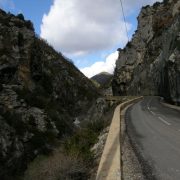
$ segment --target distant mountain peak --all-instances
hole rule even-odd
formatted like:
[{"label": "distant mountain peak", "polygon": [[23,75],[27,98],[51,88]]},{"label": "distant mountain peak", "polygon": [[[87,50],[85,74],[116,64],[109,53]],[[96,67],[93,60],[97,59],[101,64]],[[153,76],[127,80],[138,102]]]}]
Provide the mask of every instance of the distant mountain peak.
[{"label": "distant mountain peak", "polygon": [[95,81],[99,84],[100,84],[100,87],[103,87],[101,88],[106,87],[108,86],[108,88],[111,84],[112,79],[113,75],[107,72],[102,72],[92,77],[91,79]]},{"label": "distant mountain peak", "polygon": [[[113,75],[111,73],[103,71],[104,72],[102,72],[98,74],[97,75],[101,75],[99,74],[104,75]],[[96,75],[95,75],[95,76],[96,76]]]}]

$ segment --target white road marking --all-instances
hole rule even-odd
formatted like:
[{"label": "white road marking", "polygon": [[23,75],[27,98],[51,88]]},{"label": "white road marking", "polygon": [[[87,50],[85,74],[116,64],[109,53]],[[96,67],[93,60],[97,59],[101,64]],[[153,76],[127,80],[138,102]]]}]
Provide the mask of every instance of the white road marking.
[{"label": "white road marking", "polygon": [[155,117],[156,114],[152,111],[150,109],[150,111]]},{"label": "white road marking", "polygon": [[152,100],[152,97],[149,102],[147,104],[147,109],[150,110],[150,104]]},{"label": "white road marking", "polygon": [[155,117],[156,113],[153,112],[150,108],[150,104],[152,101],[152,97],[149,102],[147,104],[147,108]]},{"label": "white road marking", "polygon": [[161,121],[167,125],[172,125],[170,123],[165,120],[161,117],[158,117]]},{"label": "white road marking", "polygon": [[147,108],[150,112],[151,111],[150,106],[151,101],[152,103],[153,98],[151,98],[149,102],[147,104]]}]

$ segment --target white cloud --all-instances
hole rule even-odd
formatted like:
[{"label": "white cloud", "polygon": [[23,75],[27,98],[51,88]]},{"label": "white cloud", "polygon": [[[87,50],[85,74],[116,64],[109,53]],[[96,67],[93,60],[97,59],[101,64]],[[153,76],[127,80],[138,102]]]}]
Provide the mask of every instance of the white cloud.
[{"label": "white cloud", "polygon": [[115,63],[118,57],[118,51],[117,51],[113,53],[108,56],[107,57],[104,63],[104,61],[99,61],[93,64],[92,66],[81,69],[81,73],[82,71],[86,76],[90,78],[91,77],[99,73],[104,72],[108,72],[112,74],[114,70],[115,66]]},{"label": "white cloud", "polygon": [[[94,1],[90,0],[54,0],[49,12],[43,16],[41,27],[41,37],[45,38],[51,44],[55,47],[55,49],[69,55],[84,55],[84,54],[112,48],[119,43],[122,47],[127,41],[124,25],[121,12],[120,0],[98,0]],[[134,0],[136,1],[128,0],[123,0],[125,14],[129,16],[132,12],[137,10],[143,5],[152,4],[157,0]],[[129,31],[132,25],[128,24],[128,29]]]},{"label": "white cloud", "polygon": [[[41,27],[41,37],[47,39],[48,42],[53,45],[56,50],[60,51],[68,56],[78,56],[85,55],[89,53],[95,52],[108,49],[109,50],[113,48],[118,46],[123,47],[127,42],[126,33],[121,11],[120,0],[98,0],[94,1],[90,0],[54,0],[49,12],[43,16]],[[96,74],[104,71],[112,73],[115,66],[115,62],[119,53],[117,51],[106,58],[106,60],[97,62],[90,66],[82,69],[81,70],[86,76],[91,77]],[[141,7],[148,4],[152,5],[156,0],[123,0],[125,15],[129,17],[134,13],[132,12],[137,12]],[[128,29],[129,30],[132,28],[133,24],[127,23]]]},{"label": "white cloud", "polygon": [[[41,29],[41,37],[47,39],[49,43],[53,45],[55,49],[61,51],[66,54],[76,55],[89,53],[102,50],[109,49],[118,44],[119,43],[124,44],[127,40],[125,32],[124,24],[120,17],[120,5],[119,0],[98,0],[94,1],[88,0],[67,0],[69,1],[61,0],[55,0],[48,14],[44,15],[42,22]],[[132,25],[128,24],[128,29],[130,29]]]}]

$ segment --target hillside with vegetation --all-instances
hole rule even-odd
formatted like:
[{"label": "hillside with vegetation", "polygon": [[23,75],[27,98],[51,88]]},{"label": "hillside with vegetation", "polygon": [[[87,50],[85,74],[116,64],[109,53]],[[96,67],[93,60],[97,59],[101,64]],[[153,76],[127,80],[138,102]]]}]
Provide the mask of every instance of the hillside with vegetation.
[{"label": "hillside with vegetation", "polygon": [[[22,14],[15,16],[0,9],[0,180],[13,180],[26,170],[28,164],[36,157],[41,154],[48,154],[54,151],[55,147],[60,146],[62,140],[72,136],[72,139],[65,140],[65,148],[70,154],[72,150],[88,154],[90,147],[95,141],[97,137],[96,133],[89,130],[80,131],[76,132],[81,122],[89,121],[91,116],[86,117],[89,107],[96,114],[99,112],[95,105],[98,104],[96,99],[100,96],[96,88],[91,81],[87,78],[64,56],[56,51],[42,39],[36,36],[31,22],[25,20]],[[84,157],[80,158],[75,155],[77,159],[76,163],[83,160]],[[80,143],[78,146],[78,141],[83,142],[84,137],[87,143]],[[73,142],[77,142],[75,147],[73,147]],[[77,171],[73,175],[77,174],[81,172]],[[63,153],[62,157],[66,157]],[[101,109],[102,113],[105,111]],[[71,176],[72,174],[66,175]]]},{"label": "hillside with vegetation", "polygon": [[100,84],[101,87],[106,87],[111,85],[111,83],[113,75],[107,72],[102,72],[90,78]]},{"label": "hillside with vegetation", "polygon": [[99,89],[103,95],[112,95],[112,83],[113,75],[107,72],[102,72],[92,77],[91,79]]}]

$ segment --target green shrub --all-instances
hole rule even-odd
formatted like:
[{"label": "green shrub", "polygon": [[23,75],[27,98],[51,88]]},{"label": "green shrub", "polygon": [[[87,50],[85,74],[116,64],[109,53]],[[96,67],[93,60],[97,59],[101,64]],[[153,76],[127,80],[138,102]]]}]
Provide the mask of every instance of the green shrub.
[{"label": "green shrub", "polygon": [[69,117],[66,115],[62,113],[61,114],[56,110],[55,106],[51,105],[53,106],[49,105],[46,109],[46,112],[51,119],[55,124],[57,128],[59,131],[59,137],[61,137],[66,134],[71,134],[72,132],[72,127],[73,129],[71,122],[70,117]]},{"label": "green shrub", "polygon": [[23,135],[25,131],[26,127],[25,123],[22,121],[22,117],[21,114],[16,113],[12,111],[13,112],[6,111],[8,112],[6,112],[3,114],[2,114],[4,118],[9,125],[14,128],[18,136],[19,135]]},{"label": "green shrub", "polygon": [[160,2],[156,2],[153,4],[153,8],[158,7],[161,3]]},{"label": "green shrub", "polygon": [[150,7],[150,5],[145,5],[147,6],[144,6],[141,8],[145,9]]},{"label": "green shrub", "polygon": [[25,24],[27,28],[34,31],[34,28],[32,23],[29,19],[28,22],[27,20]]},{"label": "green shrub", "polygon": [[169,0],[164,0],[163,2],[166,6],[169,2]]},{"label": "green shrub", "polygon": [[20,12],[17,16],[18,18],[24,21],[24,15],[21,13]]},{"label": "green shrub", "polygon": [[52,148],[55,146],[56,140],[57,142],[56,135],[52,132],[54,131],[48,130],[44,132],[41,132],[37,130],[33,130],[35,131],[31,132],[35,135],[31,138],[30,142],[32,146],[33,149],[37,149],[42,152],[40,153],[47,154],[48,154],[52,152]]},{"label": "green shrub", "polygon": [[129,40],[126,46],[129,48],[133,47],[132,46],[132,44]]},{"label": "green shrub", "polygon": [[100,133],[107,125],[107,123],[104,123],[106,122],[101,119],[99,119],[95,121],[90,121],[87,125],[88,128],[96,133]]},{"label": "green shrub", "polygon": [[51,94],[53,90],[53,88],[52,81],[53,81],[52,77],[49,77],[51,76],[45,73],[43,73],[42,76],[41,82],[40,83],[41,85],[45,90],[48,94]]},{"label": "green shrub", "polygon": [[84,160],[88,161],[92,161],[93,155],[91,151],[90,150],[91,147],[96,143],[98,139],[98,135],[96,133],[89,129],[83,129],[81,130],[80,130],[74,135],[70,138],[69,138],[65,141],[64,146],[65,150],[68,154],[73,155],[81,156]]},{"label": "green shrub", "polygon": [[34,148],[34,149],[41,148],[43,145],[44,147],[44,145],[46,142],[46,138],[44,134],[45,133],[40,132],[36,130],[36,131],[33,132],[34,136],[30,139],[32,140],[30,141]]},{"label": "green shrub", "polygon": [[48,96],[46,92],[43,88],[43,87],[39,85],[40,86],[36,86],[36,87],[32,92],[27,89],[23,88],[25,89],[17,89],[16,91],[18,95],[19,100],[20,99],[24,99],[28,105],[40,108],[46,108],[48,105],[49,101]]}]

